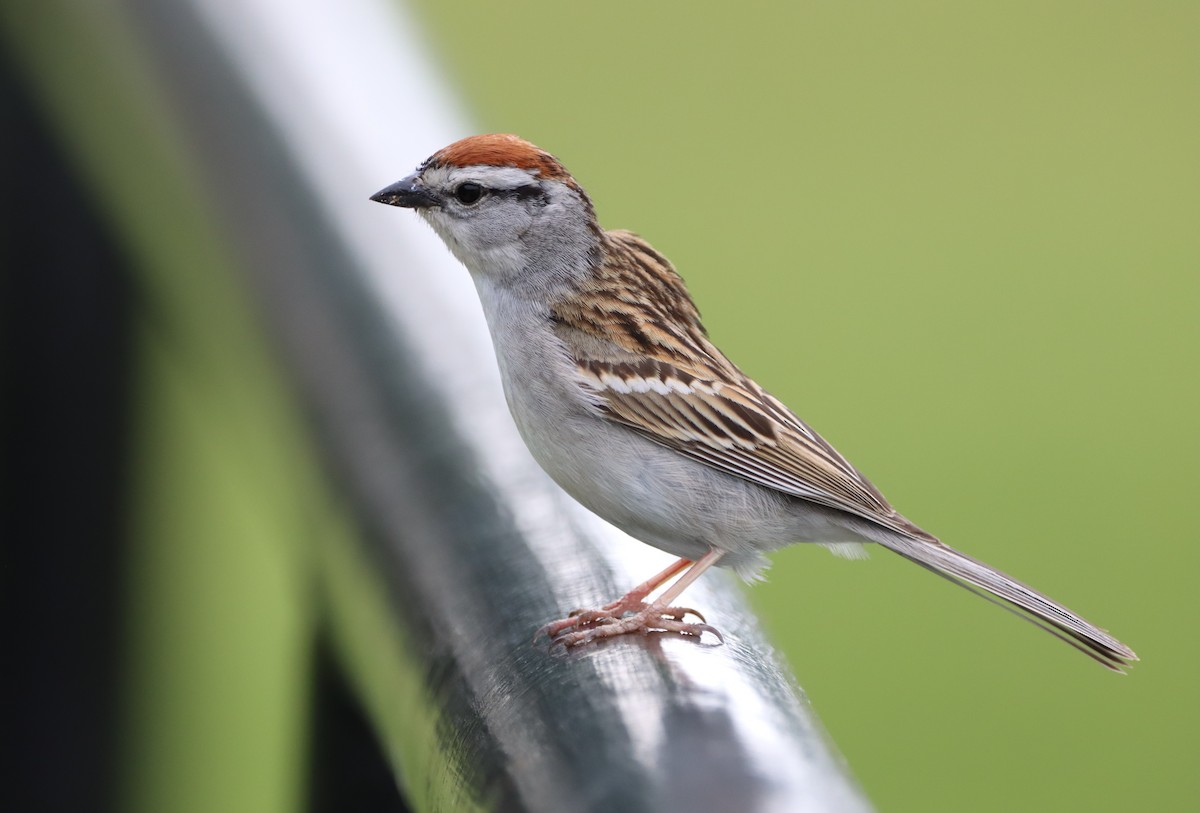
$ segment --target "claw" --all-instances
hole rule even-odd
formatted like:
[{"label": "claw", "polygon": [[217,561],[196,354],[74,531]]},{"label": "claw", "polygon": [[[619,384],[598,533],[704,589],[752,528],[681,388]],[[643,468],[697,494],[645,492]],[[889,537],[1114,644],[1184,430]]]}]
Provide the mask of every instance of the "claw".
[{"label": "claw", "polygon": [[574,610],[565,618],[551,622],[543,626],[536,631],[533,639],[535,643],[544,635],[550,639],[552,645],[558,643],[558,639],[572,630],[581,630],[613,622],[615,618],[607,612],[607,607],[597,610]]},{"label": "claw", "polygon": [[545,634],[552,642],[564,632],[572,627],[577,626],[577,619],[574,617],[569,617],[551,622],[543,626],[536,631],[534,638],[534,643]]},{"label": "claw", "polygon": [[664,620],[661,625],[665,631],[686,635],[693,636],[699,639],[707,632],[713,635],[720,643],[724,644],[724,638],[721,632],[714,627],[705,623],[686,623]]},{"label": "claw", "polygon": [[687,607],[668,607],[661,611],[662,615],[668,617],[681,621],[689,614],[695,616],[702,623],[707,622],[703,614],[693,608]]},{"label": "claw", "polygon": [[597,610],[589,610],[581,612],[577,615],[573,616],[575,622],[574,626],[583,627],[588,627],[600,624],[610,623],[617,619],[604,608]]}]

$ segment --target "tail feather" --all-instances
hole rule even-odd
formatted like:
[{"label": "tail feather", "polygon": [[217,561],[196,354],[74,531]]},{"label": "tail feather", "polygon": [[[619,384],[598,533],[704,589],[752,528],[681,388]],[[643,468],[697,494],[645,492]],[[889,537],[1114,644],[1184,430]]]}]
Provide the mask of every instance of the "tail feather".
[{"label": "tail feather", "polygon": [[1122,673],[1138,658],[1134,652],[1104,630],[1088,622],[1068,609],[1020,582],[989,566],[939,542],[910,538],[896,534],[877,540],[896,553],[998,605],[1064,641],[1113,671]]}]

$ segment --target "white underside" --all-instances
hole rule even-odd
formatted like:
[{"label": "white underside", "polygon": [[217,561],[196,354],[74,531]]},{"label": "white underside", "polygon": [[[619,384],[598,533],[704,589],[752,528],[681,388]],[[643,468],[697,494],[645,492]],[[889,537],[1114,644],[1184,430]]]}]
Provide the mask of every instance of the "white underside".
[{"label": "white underside", "polygon": [[762,487],[696,462],[600,415],[577,381],[574,363],[533,309],[498,296],[486,280],[476,280],[492,332],[510,411],[533,457],[566,492],[597,515],[639,540],[678,556],[695,560],[714,547],[727,553],[721,562],[746,578],[755,578],[769,563],[764,553],[798,542],[821,542],[838,554],[852,559],[866,555],[861,543],[873,541],[861,533],[863,522],[839,512]]}]

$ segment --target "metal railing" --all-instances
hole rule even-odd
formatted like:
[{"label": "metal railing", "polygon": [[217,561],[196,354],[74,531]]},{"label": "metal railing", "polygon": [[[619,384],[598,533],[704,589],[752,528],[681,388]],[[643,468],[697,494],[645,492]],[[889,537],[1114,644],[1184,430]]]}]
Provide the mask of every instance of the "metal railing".
[{"label": "metal railing", "polygon": [[[856,811],[870,808],[825,737],[805,699],[728,575],[712,574],[689,593],[689,601],[717,620],[726,642],[716,647],[675,638],[635,637],[564,654],[532,642],[534,629],[565,610],[608,600],[661,566],[661,555],[619,534],[573,504],[544,475],[524,450],[505,409],[481,314],[467,276],[410,217],[369,203],[366,197],[441,144],[468,131],[425,61],[409,22],[382,0],[348,0],[335,4],[128,0],[99,6],[47,1],[35,13],[40,20],[9,21],[9,34],[40,33],[25,55],[37,75],[40,49],[54,42],[66,52],[91,29],[108,33],[74,53],[103,54],[108,66],[138,62],[127,103],[154,108],[149,118],[178,135],[180,187],[195,189],[228,249],[229,266],[204,271],[247,281],[312,438],[341,520],[296,532],[313,547],[291,560],[301,614],[326,629],[414,810],[645,811]],[[121,198],[100,162],[137,159],[140,129],[131,126],[126,136],[81,150],[82,161],[102,194]],[[180,265],[147,261],[146,289],[177,284]],[[219,313],[195,316],[206,330],[223,330]],[[161,198],[131,196],[121,206],[160,206]],[[58,78],[40,75],[51,96]]]}]

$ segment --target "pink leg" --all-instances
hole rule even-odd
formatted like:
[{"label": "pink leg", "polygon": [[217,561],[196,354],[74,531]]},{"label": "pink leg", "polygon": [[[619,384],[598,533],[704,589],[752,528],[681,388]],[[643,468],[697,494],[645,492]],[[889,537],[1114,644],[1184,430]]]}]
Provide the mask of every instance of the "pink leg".
[{"label": "pink leg", "polygon": [[659,573],[635,587],[619,600],[612,604],[617,605],[624,603],[643,603],[646,597],[677,574],[692,564],[692,561],[685,558],[680,558]]},{"label": "pink leg", "polygon": [[714,550],[709,551],[699,560],[677,581],[656,600],[652,606],[657,607],[667,606],[677,598],[708,569],[716,564],[724,554],[724,551]]},{"label": "pink leg", "polygon": [[[704,623],[694,624],[685,623],[681,620],[689,611],[704,619],[695,611],[670,606],[694,581],[722,557],[723,551],[711,550],[694,564],[683,558],[600,611],[589,611],[575,614],[570,618],[551,623],[538,632],[548,634],[554,643],[570,647],[596,640],[634,632],[648,633],[657,630],[692,635],[700,637],[705,630],[721,637],[716,629]],[[650,605],[643,603],[647,595],[690,564],[691,568]],[[627,611],[634,614],[622,617]],[[620,610],[621,615],[610,614]]]}]

